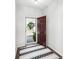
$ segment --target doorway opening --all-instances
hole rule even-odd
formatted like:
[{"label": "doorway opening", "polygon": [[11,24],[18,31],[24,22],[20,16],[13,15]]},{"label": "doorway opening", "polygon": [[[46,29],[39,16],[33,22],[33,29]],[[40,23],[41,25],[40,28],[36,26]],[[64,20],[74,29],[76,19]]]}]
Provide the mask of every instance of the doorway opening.
[{"label": "doorway opening", "polygon": [[28,44],[33,43],[37,43],[37,19],[35,18],[27,17],[25,20],[25,43]]}]

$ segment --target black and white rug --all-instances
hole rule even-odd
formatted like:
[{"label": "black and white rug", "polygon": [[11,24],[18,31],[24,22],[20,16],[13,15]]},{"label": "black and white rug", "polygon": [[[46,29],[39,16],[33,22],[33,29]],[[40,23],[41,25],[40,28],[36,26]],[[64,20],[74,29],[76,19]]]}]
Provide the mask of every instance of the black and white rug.
[{"label": "black and white rug", "polygon": [[59,59],[60,57],[48,48],[41,45],[35,44],[27,46],[25,48],[20,50],[19,53],[19,59]]}]

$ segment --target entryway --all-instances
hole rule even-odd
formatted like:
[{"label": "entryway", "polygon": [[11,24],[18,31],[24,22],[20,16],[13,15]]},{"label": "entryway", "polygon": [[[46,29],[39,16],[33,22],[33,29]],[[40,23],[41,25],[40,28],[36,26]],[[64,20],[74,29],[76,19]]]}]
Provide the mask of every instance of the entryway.
[{"label": "entryway", "polygon": [[38,43],[38,44],[46,46],[46,16],[42,16],[42,17],[35,18],[31,17],[26,17],[25,22],[25,40],[26,42],[25,43],[26,45],[32,43]]}]

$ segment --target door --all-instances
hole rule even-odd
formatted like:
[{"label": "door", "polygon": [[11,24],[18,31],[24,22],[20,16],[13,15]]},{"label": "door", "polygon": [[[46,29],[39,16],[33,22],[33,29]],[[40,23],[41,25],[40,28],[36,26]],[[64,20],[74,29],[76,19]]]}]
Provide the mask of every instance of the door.
[{"label": "door", "polygon": [[38,34],[38,44],[46,46],[46,16],[41,17],[37,18],[37,28],[38,32],[37,30]]}]

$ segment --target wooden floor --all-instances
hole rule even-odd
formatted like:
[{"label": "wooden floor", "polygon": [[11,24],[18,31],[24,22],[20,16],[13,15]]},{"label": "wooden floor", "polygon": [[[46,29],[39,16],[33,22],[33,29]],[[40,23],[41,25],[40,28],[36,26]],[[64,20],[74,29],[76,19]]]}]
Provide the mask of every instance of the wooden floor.
[{"label": "wooden floor", "polygon": [[22,46],[24,47],[19,47],[17,50],[16,59],[62,59],[62,56],[60,55],[56,52],[50,48],[49,47],[45,47],[41,45],[37,44],[31,44],[33,45]]}]

